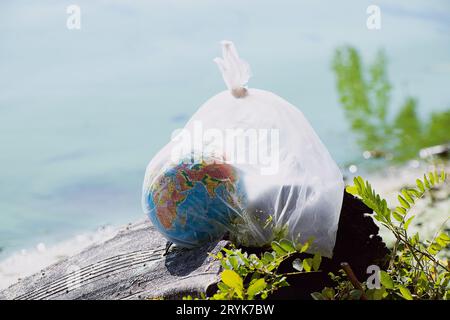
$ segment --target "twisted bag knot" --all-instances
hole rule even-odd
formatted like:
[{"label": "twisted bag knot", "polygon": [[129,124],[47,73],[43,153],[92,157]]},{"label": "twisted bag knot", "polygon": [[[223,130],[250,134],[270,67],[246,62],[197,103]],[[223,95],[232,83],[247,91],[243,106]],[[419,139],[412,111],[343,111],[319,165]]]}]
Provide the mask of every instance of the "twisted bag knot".
[{"label": "twisted bag knot", "polygon": [[251,76],[251,71],[248,63],[240,58],[234,45],[232,41],[222,41],[222,50],[223,58],[216,58],[213,60],[217,63],[227,87],[235,98],[244,98],[249,93],[246,86]]}]

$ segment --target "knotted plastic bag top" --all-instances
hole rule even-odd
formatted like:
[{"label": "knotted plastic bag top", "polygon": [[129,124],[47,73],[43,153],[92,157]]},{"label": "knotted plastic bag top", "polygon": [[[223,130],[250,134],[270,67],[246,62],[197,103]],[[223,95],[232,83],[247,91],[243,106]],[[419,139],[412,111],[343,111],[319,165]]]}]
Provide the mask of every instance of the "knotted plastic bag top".
[{"label": "knotted plastic bag top", "polygon": [[215,58],[214,60],[217,64],[222,74],[225,83],[228,88],[231,92],[236,98],[240,98],[244,97],[247,93],[246,86],[251,76],[250,67],[248,63],[240,58],[234,45],[231,41],[222,41],[222,50],[223,58]]}]

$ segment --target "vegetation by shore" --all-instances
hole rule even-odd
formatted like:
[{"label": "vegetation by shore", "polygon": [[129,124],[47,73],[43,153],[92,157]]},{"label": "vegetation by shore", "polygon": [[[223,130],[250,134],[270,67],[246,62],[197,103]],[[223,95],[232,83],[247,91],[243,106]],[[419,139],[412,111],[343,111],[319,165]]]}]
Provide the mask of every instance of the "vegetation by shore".
[{"label": "vegetation by shore", "polygon": [[[394,240],[386,257],[386,263],[383,269],[376,265],[368,266],[374,273],[366,279],[357,279],[349,264],[343,263],[339,274],[329,274],[335,286],[323,288],[320,292],[310,292],[313,298],[319,300],[364,300],[403,299],[407,300],[422,299],[437,299],[450,300],[450,264],[448,258],[450,239],[447,223],[450,217],[448,202],[448,195],[442,199],[447,205],[447,218],[435,231],[433,237],[426,237],[419,231],[410,229],[411,222],[420,214],[414,212],[413,208],[417,203],[426,202],[436,203],[440,202],[436,196],[437,189],[447,194],[450,190],[449,184],[445,182],[447,175],[445,171],[435,171],[424,175],[414,181],[414,185],[405,187],[397,194],[397,203],[389,203],[374,190],[371,184],[360,177],[354,177],[354,184],[347,187],[348,192],[360,198],[375,213],[374,218],[390,235]],[[272,242],[272,250],[259,254],[250,254],[238,248],[224,249],[213,257],[220,261],[224,270],[216,293],[209,297],[202,296],[203,299],[221,300],[226,299],[265,299],[284,287],[289,286],[289,276],[320,271],[322,259],[318,254],[304,258],[301,254],[308,250],[310,242],[297,245],[286,239],[279,239]],[[279,267],[290,259],[293,267],[288,271]],[[429,208],[428,204],[423,208]],[[193,299],[189,296],[185,299]]]}]

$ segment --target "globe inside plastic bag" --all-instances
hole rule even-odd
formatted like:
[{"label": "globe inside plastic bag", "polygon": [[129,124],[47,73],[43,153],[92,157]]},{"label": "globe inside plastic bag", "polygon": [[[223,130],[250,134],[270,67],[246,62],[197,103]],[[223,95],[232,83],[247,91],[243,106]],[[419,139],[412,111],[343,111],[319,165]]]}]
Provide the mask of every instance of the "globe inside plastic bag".
[{"label": "globe inside plastic bag", "polygon": [[229,230],[242,211],[245,199],[245,194],[237,170],[232,166],[215,157],[202,157],[195,160],[193,158],[183,159],[175,164],[169,162],[156,175],[145,192],[144,204],[152,224],[169,240],[181,246],[191,248],[219,239]]},{"label": "globe inside plastic bag", "polygon": [[[190,247],[219,239],[227,231],[238,244],[248,246],[265,246],[278,237],[288,238],[295,243],[302,243],[314,239],[308,252],[330,257],[333,251],[342,203],[344,187],[343,177],[338,167],[300,110],[271,92],[247,88],[250,72],[249,65],[239,57],[232,42],[222,41],[223,59],[215,58],[228,89],[209,99],[148,165],[143,188],[143,207],[155,226],[170,240],[180,245]],[[215,177],[212,170],[204,170],[204,176],[190,181],[193,189],[183,190],[183,170],[192,170],[205,162],[211,164],[220,165],[227,173]],[[213,193],[193,190],[203,190],[206,180],[223,182],[222,191]]]}]

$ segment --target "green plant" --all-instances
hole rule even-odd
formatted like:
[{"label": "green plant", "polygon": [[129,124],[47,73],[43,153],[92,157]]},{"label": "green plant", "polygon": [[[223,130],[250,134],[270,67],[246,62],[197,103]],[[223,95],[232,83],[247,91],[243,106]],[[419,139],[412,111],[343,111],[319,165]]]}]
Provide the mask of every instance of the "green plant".
[{"label": "green plant", "polygon": [[450,122],[450,110],[433,113],[429,121],[421,121],[417,114],[417,100],[411,97],[406,97],[397,114],[390,122],[390,98],[392,87],[388,79],[387,70],[387,59],[383,51],[379,51],[372,65],[364,67],[359,54],[355,48],[346,46],[337,49],[333,58],[332,67],[335,73],[340,104],[343,108],[360,147],[379,155],[390,155],[394,161],[400,162],[417,157],[418,153],[421,148],[450,141],[450,132],[447,127]]},{"label": "green plant", "polygon": [[248,254],[232,246],[229,248],[224,248],[217,254],[213,256],[220,261],[223,268],[221,275],[221,280],[218,284],[218,290],[213,296],[208,298],[211,300],[254,299],[258,298],[265,299],[272,293],[282,287],[289,285],[287,281],[288,276],[302,273],[315,272],[319,271],[322,258],[317,254],[312,257],[303,259],[295,258],[292,263],[293,271],[288,273],[283,273],[279,272],[280,265],[288,259],[299,253],[303,253],[310,247],[312,240],[302,244],[296,245],[292,242],[286,239],[271,242],[272,251],[267,251],[258,256],[255,254]]},{"label": "green plant", "polygon": [[[340,274],[335,276],[333,273],[329,273],[330,278],[337,284],[334,288],[327,287],[323,288],[321,292],[314,292],[310,295],[316,300],[360,300],[362,295],[362,291],[358,289],[354,288],[351,282],[347,280],[347,276],[343,270],[339,270]],[[362,284],[364,288],[365,289],[364,283]]]},{"label": "green plant", "polygon": [[[409,214],[416,201],[421,198],[428,192],[438,185],[445,183],[446,174],[443,170],[441,173],[433,172],[424,175],[422,179],[416,179],[416,187],[403,189],[398,196],[398,204],[395,208],[390,209],[385,199],[381,198],[373,189],[369,182],[365,181],[360,177],[354,178],[354,185],[347,187],[347,192],[359,197],[369,207],[374,211],[376,220],[393,234],[396,240],[390,256],[388,269],[379,272],[381,287],[369,289],[367,283],[362,283],[364,293],[370,299],[394,299],[401,298],[409,300],[416,299],[450,299],[450,277],[449,266],[439,258],[439,252],[450,244],[450,236],[440,229],[434,238],[428,241],[421,239],[418,233],[411,235],[408,232],[409,225],[415,216]],[[331,275],[333,280],[339,284],[334,288],[325,288],[321,293],[317,292],[312,295],[316,299],[353,299],[363,292],[356,292],[343,275]]]},{"label": "green plant", "polygon": [[[288,225],[278,226],[273,222],[273,216],[269,215],[265,220],[259,219],[259,217],[252,217],[252,221],[246,221],[241,217],[236,218],[233,224],[232,228],[232,232],[230,232],[230,238],[231,242],[243,244],[251,246],[257,244],[264,247],[266,246],[270,246],[272,242],[278,239],[283,239],[288,237]],[[250,227],[254,224],[260,226],[264,229],[271,229],[270,236],[262,246],[259,241],[255,241],[252,231]]]}]

